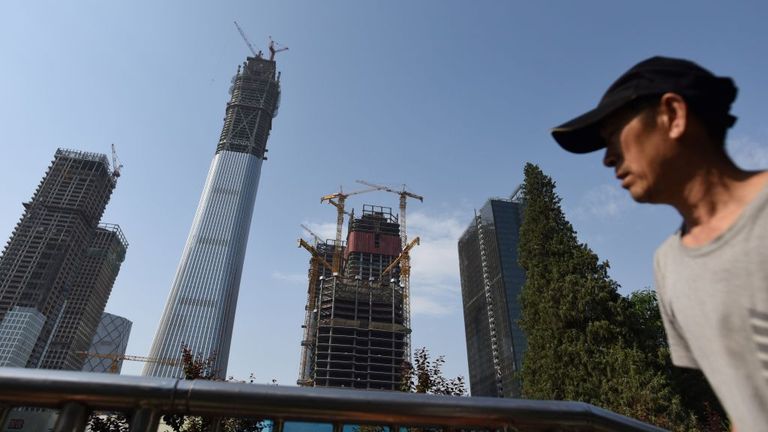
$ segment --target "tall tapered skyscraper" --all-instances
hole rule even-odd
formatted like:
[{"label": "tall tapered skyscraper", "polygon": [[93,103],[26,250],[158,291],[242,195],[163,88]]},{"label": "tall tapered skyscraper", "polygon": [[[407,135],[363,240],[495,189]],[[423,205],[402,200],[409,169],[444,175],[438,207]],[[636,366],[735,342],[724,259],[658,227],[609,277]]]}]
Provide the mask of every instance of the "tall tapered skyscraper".
[{"label": "tall tapered skyscraper", "polygon": [[[224,125],[163,315],[150,352],[150,357],[166,359],[180,359],[182,345],[189,346],[193,352],[215,357],[214,368],[218,376],[223,377],[226,373],[237,300],[247,241],[262,164],[273,119],[277,113],[280,94],[279,76],[274,60],[258,57],[248,57],[233,79]],[[182,373],[180,365],[171,365],[166,363],[146,363],[144,375],[164,377],[179,377]]]}]

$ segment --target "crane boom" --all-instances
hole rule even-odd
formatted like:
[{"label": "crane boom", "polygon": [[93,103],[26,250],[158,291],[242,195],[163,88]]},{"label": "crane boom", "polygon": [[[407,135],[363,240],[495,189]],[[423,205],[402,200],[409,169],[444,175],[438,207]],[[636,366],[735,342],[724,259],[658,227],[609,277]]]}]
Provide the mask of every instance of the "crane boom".
[{"label": "crane boom", "polygon": [[314,238],[315,242],[316,245],[323,242],[323,240],[307,226],[303,224],[299,225],[306,231]]},{"label": "crane boom", "polygon": [[341,240],[345,209],[345,202],[347,197],[351,196],[376,190],[376,187],[347,193],[341,191],[321,197],[321,203],[326,201],[337,208],[337,226],[335,242],[335,249],[333,259],[333,273],[338,275],[341,265]]},{"label": "crane boom", "polygon": [[242,29],[237,22],[238,21],[234,21],[234,23],[238,31],[242,38],[245,42],[252,53],[254,57],[257,57],[258,55],[257,51],[254,48],[250,42]]},{"label": "crane boom", "polygon": [[106,359],[112,360],[110,367],[110,373],[117,373],[117,369],[120,361],[124,360],[145,362],[160,363],[173,366],[182,364],[182,360],[173,358],[164,358],[148,357],[124,354],[111,354],[81,351],[77,351],[76,354],[87,357]]}]

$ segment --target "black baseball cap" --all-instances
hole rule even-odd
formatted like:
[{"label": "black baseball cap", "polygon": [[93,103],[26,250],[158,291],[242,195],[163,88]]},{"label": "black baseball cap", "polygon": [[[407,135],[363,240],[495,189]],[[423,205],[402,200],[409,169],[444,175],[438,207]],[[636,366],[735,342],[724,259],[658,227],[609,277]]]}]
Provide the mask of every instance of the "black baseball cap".
[{"label": "black baseball cap", "polygon": [[710,121],[720,121],[727,128],[735,124],[736,118],[729,114],[731,104],[736,99],[737,89],[730,77],[718,77],[692,61],[681,59],[657,56],[642,61],[631,68],[617,79],[606,91],[596,108],[552,129],[552,136],[564,149],[574,153],[586,153],[607,147],[599,132],[601,122],[617,111],[647,97],[659,95],[669,92],[677,93],[685,99],[693,112]]}]

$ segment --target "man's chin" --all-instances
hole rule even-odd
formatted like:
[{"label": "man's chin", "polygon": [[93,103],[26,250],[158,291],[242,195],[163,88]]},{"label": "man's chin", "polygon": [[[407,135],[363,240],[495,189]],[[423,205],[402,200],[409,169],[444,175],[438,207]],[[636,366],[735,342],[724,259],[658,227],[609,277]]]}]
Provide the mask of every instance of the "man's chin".
[{"label": "man's chin", "polygon": [[632,185],[624,187],[630,195],[635,202],[642,203],[646,203],[650,202],[647,195],[647,191],[637,187],[637,185]]}]

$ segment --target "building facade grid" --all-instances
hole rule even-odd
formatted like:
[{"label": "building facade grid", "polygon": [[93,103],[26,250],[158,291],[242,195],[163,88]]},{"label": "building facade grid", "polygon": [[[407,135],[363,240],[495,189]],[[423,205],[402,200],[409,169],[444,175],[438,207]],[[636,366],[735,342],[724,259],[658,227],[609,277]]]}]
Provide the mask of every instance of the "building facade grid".
[{"label": "building facade grid", "polygon": [[516,200],[496,198],[487,201],[477,213],[478,221],[471,223],[458,242],[461,281],[471,394],[475,396],[510,397],[520,397],[520,384],[519,375],[526,346],[526,337],[518,323],[521,317],[520,295],[525,278],[524,272],[518,263],[519,230],[522,220],[522,204]]}]

